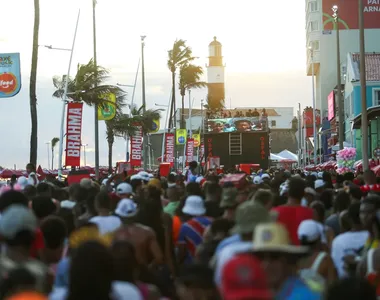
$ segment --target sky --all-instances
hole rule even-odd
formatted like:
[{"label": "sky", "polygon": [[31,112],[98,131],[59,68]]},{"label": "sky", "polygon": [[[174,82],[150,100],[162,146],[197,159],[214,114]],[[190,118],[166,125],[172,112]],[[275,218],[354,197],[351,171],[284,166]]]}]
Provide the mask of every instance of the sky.
[{"label": "sky", "polygon": [[[269,1],[239,1],[193,0],[190,6],[181,1],[167,0],[156,1],[152,0],[129,1],[119,0],[99,0],[96,8],[97,54],[98,64],[110,70],[109,83],[133,84],[141,51],[140,36],[146,34],[145,51],[146,100],[148,108],[156,108],[155,103],[167,105],[170,96],[171,75],[167,67],[167,53],[176,39],[184,39],[192,49],[195,56],[200,58],[195,62],[204,67],[207,63],[208,45],[215,35],[223,45],[226,97],[237,107],[257,106],[276,107],[296,107],[300,101],[302,106],[311,105],[311,80],[306,74],[305,7],[297,1],[273,0]],[[33,1],[14,0],[7,2],[7,10],[13,13],[1,15],[3,24],[12,24],[11,29],[0,31],[0,48],[2,53],[20,52],[21,58],[22,88],[16,97],[0,99],[0,133],[1,137],[0,166],[23,168],[29,159],[30,129],[29,85],[34,17]],[[74,75],[78,63],[86,63],[93,57],[92,0],[40,0],[40,17],[39,44],[62,48],[71,48],[79,9],[80,17],[70,74]],[[61,102],[51,96],[54,91],[52,76],[67,74],[70,52],[51,50],[40,46],[38,60],[37,87],[38,109],[38,164],[48,168],[47,143],[54,137],[59,137],[60,119],[62,108]],[[94,108],[85,107],[83,118],[82,143],[87,144],[86,159],[89,165],[94,163]],[[107,147],[104,122],[100,122],[99,130],[100,144],[100,165],[107,165]],[[123,139],[117,139],[114,146],[114,162],[125,158],[125,143]],[[192,91],[195,109],[200,107],[200,100],[206,98],[207,89]],[[141,105],[141,72],[138,78],[134,102]],[[162,113],[161,128],[163,128],[167,109]],[[127,100],[131,100],[132,88],[125,88],[129,95]],[[57,168],[57,158],[53,166]]]}]

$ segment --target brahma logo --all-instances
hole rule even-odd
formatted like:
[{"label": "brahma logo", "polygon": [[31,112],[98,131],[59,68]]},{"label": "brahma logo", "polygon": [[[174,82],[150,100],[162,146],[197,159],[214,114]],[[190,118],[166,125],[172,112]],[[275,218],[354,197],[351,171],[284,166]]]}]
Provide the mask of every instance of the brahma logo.
[{"label": "brahma logo", "polygon": [[0,92],[7,94],[13,93],[16,90],[17,86],[17,80],[16,76],[11,73],[2,73],[4,74],[0,74]]}]

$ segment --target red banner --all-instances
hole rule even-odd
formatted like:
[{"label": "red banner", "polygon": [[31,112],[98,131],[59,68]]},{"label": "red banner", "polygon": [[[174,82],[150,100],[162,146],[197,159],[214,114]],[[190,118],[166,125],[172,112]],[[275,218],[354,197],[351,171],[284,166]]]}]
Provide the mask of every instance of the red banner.
[{"label": "red banner", "polygon": [[66,155],[65,166],[80,166],[81,142],[82,117],[83,109],[83,103],[77,103],[71,102],[73,103],[68,103],[67,111],[66,130]]},{"label": "red banner", "polygon": [[172,167],[174,164],[174,153],[175,135],[172,133],[166,133],[165,136],[165,162],[167,162],[171,164]]},{"label": "red banner", "polygon": [[205,147],[204,143],[201,143],[200,149],[199,152],[199,157],[202,165],[206,164],[205,163]]},{"label": "red banner", "polygon": [[142,127],[138,125],[137,124],[136,129],[136,130],[133,136],[131,136],[130,140],[131,152],[130,161],[130,165],[133,167],[141,167],[142,163],[142,150],[143,136]]},{"label": "red banner", "polygon": [[186,166],[188,166],[190,162],[192,162],[194,158],[194,140],[193,138],[189,138],[187,139],[186,150]]}]

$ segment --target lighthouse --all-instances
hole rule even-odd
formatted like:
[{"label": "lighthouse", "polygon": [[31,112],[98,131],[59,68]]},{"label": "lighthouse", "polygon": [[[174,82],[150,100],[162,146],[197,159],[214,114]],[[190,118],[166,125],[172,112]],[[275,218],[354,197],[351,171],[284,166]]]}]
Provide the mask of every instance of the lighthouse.
[{"label": "lighthouse", "polygon": [[221,107],[223,102],[225,98],[224,75],[224,69],[222,51],[222,45],[215,36],[214,39],[209,45],[209,63],[207,67],[207,72],[208,94],[208,103],[211,108],[217,108]]}]

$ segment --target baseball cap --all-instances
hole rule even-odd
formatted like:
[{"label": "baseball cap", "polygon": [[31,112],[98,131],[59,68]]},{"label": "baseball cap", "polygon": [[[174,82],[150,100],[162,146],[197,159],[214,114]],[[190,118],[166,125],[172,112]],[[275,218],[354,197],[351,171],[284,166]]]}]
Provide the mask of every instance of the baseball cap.
[{"label": "baseball cap", "polygon": [[220,206],[222,208],[228,208],[233,207],[238,203],[237,200],[238,191],[237,188],[233,187],[229,187],[227,188],[223,188],[222,193],[221,201]]},{"label": "baseball cap", "polygon": [[119,184],[116,189],[116,193],[120,195],[125,194],[132,194],[133,190],[131,185],[127,183],[123,182]]},{"label": "baseball cap", "polygon": [[318,223],[316,221],[312,220],[304,220],[299,225],[297,234],[300,241],[304,241],[308,243],[312,243],[317,241],[321,236],[320,228]]},{"label": "baseball cap", "polygon": [[148,181],[150,180],[149,173],[144,171],[140,171],[138,174],[142,179],[144,181]]},{"label": "baseball cap", "polygon": [[136,175],[132,175],[130,179],[131,180],[142,180],[142,177],[138,174],[134,174]]},{"label": "baseball cap", "polygon": [[262,182],[262,178],[259,176],[255,176],[253,179],[253,183],[256,184],[261,184]]},{"label": "baseball cap", "polygon": [[325,186],[325,182],[323,180],[319,179],[315,181],[314,186],[315,184],[315,189],[317,189],[321,188]]},{"label": "baseball cap", "polygon": [[270,179],[271,178],[269,174],[265,173],[263,175],[262,173],[261,179]]},{"label": "baseball cap", "polygon": [[0,235],[8,239],[12,239],[20,232],[25,230],[26,231],[35,232],[37,229],[37,220],[35,216],[31,210],[24,206],[15,204],[7,208],[2,214],[0,222]]},{"label": "baseball cap", "polygon": [[239,205],[236,211],[235,218],[235,225],[232,229],[232,232],[240,234],[250,233],[254,231],[255,227],[260,223],[264,223],[272,221],[270,215],[268,211],[265,207],[258,203],[251,202],[250,200]]},{"label": "baseball cap", "polygon": [[240,254],[228,261],[222,270],[222,282],[221,289],[225,300],[262,299],[273,299],[273,295],[269,287],[267,279],[267,275],[265,271],[262,267],[259,259],[252,255],[246,254]]},{"label": "baseball cap", "polygon": [[123,199],[121,200],[120,200],[116,208],[115,212],[118,216],[123,217],[130,217],[135,215],[137,211],[137,206],[135,202],[133,200],[129,199]]}]

